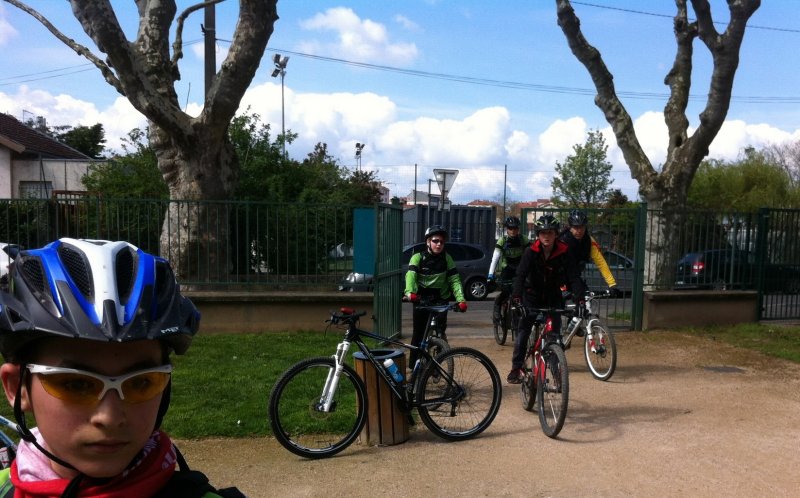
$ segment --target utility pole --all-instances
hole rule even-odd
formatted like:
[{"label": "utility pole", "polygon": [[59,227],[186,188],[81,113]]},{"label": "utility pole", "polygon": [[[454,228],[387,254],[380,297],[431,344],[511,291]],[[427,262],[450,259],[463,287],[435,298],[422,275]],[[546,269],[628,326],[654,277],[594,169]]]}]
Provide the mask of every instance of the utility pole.
[{"label": "utility pole", "polygon": [[211,3],[204,8],[204,24],[200,26],[204,36],[204,48],[205,92],[204,96],[207,97],[211,89],[216,71],[216,41],[215,18],[215,4]]}]

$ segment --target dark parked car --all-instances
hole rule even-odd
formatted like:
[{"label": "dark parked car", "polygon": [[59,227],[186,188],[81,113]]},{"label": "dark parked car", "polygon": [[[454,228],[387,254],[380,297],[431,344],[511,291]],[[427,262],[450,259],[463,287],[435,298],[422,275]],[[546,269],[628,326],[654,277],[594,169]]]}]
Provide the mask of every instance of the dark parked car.
[{"label": "dark parked car", "polygon": [[[605,250],[603,255],[615,279],[617,289],[626,294],[630,294],[633,288],[634,268],[634,264],[633,260],[622,254],[615,251]],[[596,265],[590,261],[586,266],[583,275],[588,288],[592,290],[602,290],[608,287],[602,275]]]},{"label": "dark parked car", "polygon": [[676,269],[675,287],[686,289],[709,289],[724,290],[732,288],[746,288],[752,281],[752,266],[749,252],[741,250],[725,249],[712,249],[687,253],[678,261]]},{"label": "dark parked car", "polygon": [[[748,251],[728,248],[698,251],[686,254],[677,262],[675,282],[675,289],[710,289],[723,290],[736,288],[741,289],[756,289],[759,266],[753,254]],[[764,276],[763,289],[768,292],[800,293],[800,268],[794,265],[775,264],[767,263],[764,268]]]},{"label": "dark parked car", "polygon": [[[487,251],[478,245],[455,242],[448,242],[445,249],[452,257],[460,274],[466,298],[472,300],[483,300],[489,292],[486,279],[491,261],[492,253]],[[351,273],[339,283],[339,291],[372,291],[373,274]],[[418,243],[404,247],[401,257],[401,263],[403,272],[407,271],[409,261],[413,254],[425,249],[425,243]]]}]

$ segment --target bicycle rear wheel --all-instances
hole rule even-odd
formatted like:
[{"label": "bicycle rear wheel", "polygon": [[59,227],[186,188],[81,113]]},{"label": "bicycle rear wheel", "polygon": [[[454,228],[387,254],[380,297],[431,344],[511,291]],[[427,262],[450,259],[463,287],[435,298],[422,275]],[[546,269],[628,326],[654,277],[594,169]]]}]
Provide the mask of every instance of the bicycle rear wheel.
[{"label": "bicycle rear wheel", "polygon": [[569,389],[568,369],[565,355],[562,348],[558,344],[552,343],[546,345],[543,350],[537,378],[537,398],[539,405],[539,420],[543,431],[548,437],[555,438],[562,428],[567,414]]},{"label": "bicycle rear wheel", "polygon": [[599,380],[604,381],[608,380],[613,374],[616,366],[617,352],[615,340],[613,334],[602,326],[598,324],[594,324],[591,328],[591,341],[588,333],[584,342],[584,352],[587,365],[592,376]]},{"label": "bicycle rear wheel", "polygon": [[[416,402],[420,418],[429,430],[441,438],[449,440],[461,440],[470,438],[481,433],[491,424],[498,412],[501,403],[502,389],[500,376],[491,360],[482,353],[473,348],[454,348],[438,357],[436,363],[429,364],[417,385]],[[443,375],[446,362],[453,362],[453,376]]]},{"label": "bicycle rear wheel", "polygon": [[298,455],[309,458],[329,457],[343,450],[357,438],[366,421],[367,399],[365,386],[352,367],[345,364],[341,373],[332,406],[327,413],[320,409],[320,399],[328,374],[335,366],[333,358],[313,358],[299,362],[286,371],[275,384],[269,400],[268,411],[274,436],[286,449]]},{"label": "bicycle rear wheel", "polygon": [[494,328],[494,334],[495,340],[498,345],[504,345],[506,341],[507,336],[510,326],[511,319],[509,307],[507,302],[504,302],[500,309],[500,318],[499,322],[495,321],[493,324]]}]

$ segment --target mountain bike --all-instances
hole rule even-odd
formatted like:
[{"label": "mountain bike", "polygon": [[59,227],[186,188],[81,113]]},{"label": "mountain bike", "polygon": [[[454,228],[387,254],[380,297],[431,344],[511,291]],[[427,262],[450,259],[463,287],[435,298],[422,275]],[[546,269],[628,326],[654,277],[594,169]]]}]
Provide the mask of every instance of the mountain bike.
[{"label": "mountain bike", "polygon": [[535,316],[533,330],[529,338],[523,366],[523,373],[521,385],[521,396],[523,408],[529,411],[533,410],[534,404],[538,402],[538,417],[542,430],[548,437],[555,438],[562,428],[567,414],[569,391],[568,367],[565,354],[558,335],[552,332],[552,319],[560,319],[559,315],[569,311],[565,309],[546,309],[523,307],[523,312]]},{"label": "mountain bike", "polygon": [[519,318],[518,314],[512,305],[511,293],[512,281],[501,281],[497,283],[503,291],[508,291],[508,294],[501,304],[500,309],[500,322],[493,322],[494,330],[494,336],[497,344],[501,345],[505,344],[508,333],[511,332],[511,342],[513,345],[516,334]]},{"label": "mountain bike", "polygon": [[[429,317],[425,332],[423,336],[423,342],[426,338],[426,346],[430,355],[435,358],[442,353],[451,350],[445,334],[442,330],[440,320],[441,315],[452,309],[457,310],[451,303],[441,303],[431,299],[421,298],[416,305],[415,310],[420,311],[429,311]],[[402,299],[403,302],[411,302],[405,295]],[[448,364],[448,368],[452,375],[452,364]]]},{"label": "mountain bike", "polygon": [[[343,450],[355,441],[365,424],[369,400],[364,382],[346,361],[350,346],[354,343],[387,384],[403,411],[409,414],[415,407],[426,428],[445,440],[463,440],[476,436],[489,427],[500,409],[502,391],[501,379],[492,361],[484,354],[471,348],[458,347],[442,353],[435,358],[427,351],[426,339],[417,347],[398,340],[388,339],[358,328],[359,318],[367,313],[341,307],[339,312],[331,312],[329,325],[345,328],[344,338],[332,356],[302,360],[283,373],[276,383],[270,396],[268,408],[272,431],[277,440],[290,452],[309,458],[329,457]],[[419,358],[414,364],[408,379],[395,380],[364,342],[364,338],[416,351]]]},{"label": "mountain bike", "polygon": [[565,328],[566,333],[563,337],[564,349],[569,349],[573,336],[584,337],[584,355],[589,371],[594,378],[603,381],[610,379],[616,369],[617,351],[614,335],[601,324],[599,317],[593,310],[593,301],[599,297],[609,296],[611,291],[598,292],[586,291],[584,296],[585,303],[583,309],[574,304],[566,305],[569,312],[563,315],[569,319]]},{"label": "mountain bike", "polygon": [[19,430],[17,424],[2,416],[0,416],[0,469],[4,469],[9,467],[16,456],[17,448],[17,441],[19,438]]}]

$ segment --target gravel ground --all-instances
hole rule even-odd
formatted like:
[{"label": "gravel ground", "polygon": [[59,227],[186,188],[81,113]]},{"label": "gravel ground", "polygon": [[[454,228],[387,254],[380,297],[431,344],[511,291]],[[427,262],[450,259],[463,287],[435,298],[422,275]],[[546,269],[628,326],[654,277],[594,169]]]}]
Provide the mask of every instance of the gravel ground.
[{"label": "gravel ground", "polygon": [[[359,442],[333,458],[313,461],[302,459],[283,449],[273,438],[178,441],[191,466],[207,473],[216,486],[236,485],[249,497],[363,496],[530,496],[535,497],[612,496],[798,496],[800,485],[800,366],[704,339],[669,332],[617,333],[619,356],[617,371],[609,383],[591,379],[578,346],[568,351],[570,370],[570,407],[565,426],[557,440],[549,439],[541,432],[536,414],[522,410],[518,386],[504,385],[502,407],[492,426],[474,440],[451,443],[438,439],[421,424],[412,428],[410,440],[402,444],[371,448]],[[491,337],[460,334],[455,329],[449,333],[451,345],[475,347],[491,356],[504,380],[510,366],[511,346],[498,346]]]}]

